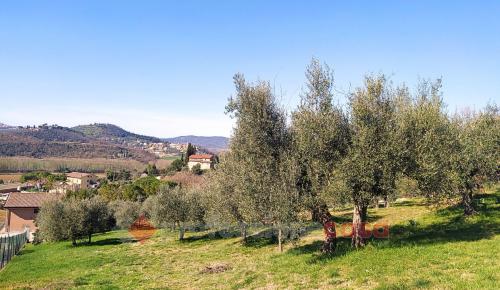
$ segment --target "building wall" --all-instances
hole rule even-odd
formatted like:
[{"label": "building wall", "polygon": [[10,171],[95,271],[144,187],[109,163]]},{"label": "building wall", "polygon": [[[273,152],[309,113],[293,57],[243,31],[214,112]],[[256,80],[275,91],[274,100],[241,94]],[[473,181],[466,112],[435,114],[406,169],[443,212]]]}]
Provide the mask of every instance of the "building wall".
[{"label": "building wall", "polygon": [[212,163],[208,162],[201,162],[193,161],[189,161],[188,163],[188,167],[190,171],[194,165],[200,164],[200,168],[203,170],[208,170],[212,168]]},{"label": "building wall", "polygon": [[36,231],[36,227],[34,223],[36,216],[35,212],[35,208],[11,208],[7,210],[7,219],[6,223],[8,231],[11,232],[23,231],[27,226],[32,233]]},{"label": "building wall", "polygon": [[67,177],[67,180],[68,184],[77,186],[81,189],[86,189],[90,188],[90,183],[92,182],[96,182],[97,180],[98,179],[94,176],[85,176],[87,177],[77,178]]}]

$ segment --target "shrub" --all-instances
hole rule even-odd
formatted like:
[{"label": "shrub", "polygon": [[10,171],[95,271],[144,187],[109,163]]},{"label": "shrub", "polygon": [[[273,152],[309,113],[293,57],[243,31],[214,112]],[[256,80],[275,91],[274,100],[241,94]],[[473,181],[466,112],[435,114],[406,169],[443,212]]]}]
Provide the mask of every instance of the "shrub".
[{"label": "shrub", "polygon": [[197,164],[193,166],[191,170],[193,174],[200,175],[203,173],[203,169],[202,171],[201,166],[200,164]]}]

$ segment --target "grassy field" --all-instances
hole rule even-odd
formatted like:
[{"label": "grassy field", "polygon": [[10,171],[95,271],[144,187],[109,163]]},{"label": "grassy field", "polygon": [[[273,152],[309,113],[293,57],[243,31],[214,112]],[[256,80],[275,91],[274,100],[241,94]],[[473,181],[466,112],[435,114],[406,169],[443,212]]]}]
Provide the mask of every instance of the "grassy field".
[{"label": "grassy field", "polygon": [[[131,240],[126,231],[118,231],[96,236],[94,244],[75,247],[66,242],[34,246],[29,244],[0,274],[0,288],[134,288],[263,288],[267,289],[282,288],[403,289],[414,288],[495,289],[500,283],[500,207],[500,189],[493,193],[483,196],[484,207],[473,217],[464,219],[460,208],[432,210],[419,199],[406,200],[386,209],[370,210],[371,220],[385,220],[391,224],[390,239],[372,240],[363,250],[351,250],[348,239],[341,239],[337,253],[329,257],[321,255],[318,251],[323,233],[317,228],[311,231],[296,245],[286,244],[284,253],[277,252],[275,244],[267,240],[257,239],[243,246],[237,238],[218,239],[199,233],[188,233],[186,242],[175,241],[175,233],[160,231],[155,237],[143,244]],[[205,273],[204,268],[215,264],[224,265],[228,270],[218,273]],[[338,214],[340,219],[350,217],[348,212]]]}]

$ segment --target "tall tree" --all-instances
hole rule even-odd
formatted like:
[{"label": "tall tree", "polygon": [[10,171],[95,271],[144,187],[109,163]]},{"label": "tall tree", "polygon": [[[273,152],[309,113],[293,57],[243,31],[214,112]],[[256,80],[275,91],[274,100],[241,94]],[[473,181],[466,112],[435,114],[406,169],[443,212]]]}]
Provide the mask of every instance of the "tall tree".
[{"label": "tall tree", "polygon": [[485,181],[496,178],[500,156],[500,118],[498,106],[488,106],[484,111],[477,113],[463,114],[455,117],[454,122],[459,143],[453,159],[453,167],[458,183],[458,192],[461,197],[464,210],[464,215],[471,215],[476,213],[472,203],[472,195],[479,190]]},{"label": "tall tree", "polygon": [[306,70],[307,88],[301,96],[301,102],[298,108],[292,115],[292,122],[291,126],[294,156],[299,167],[299,178],[298,187],[301,194],[306,200],[307,205],[312,213],[313,220],[322,223],[328,234],[322,248],[323,252],[332,252],[335,248],[335,229],[332,222],[332,217],[325,202],[321,197],[327,185],[334,167],[346,154],[350,137],[347,119],[340,107],[333,104],[333,73],[327,65],[322,65],[314,58]]},{"label": "tall tree", "polygon": [[386,196],[394,189],[398,168],[393,160],[397,154],[398,149],[393,142],[395,130],[394,109],[394,93],[384,76],[367,76],[363,87],[356,90],[349,98],[351,141],[348,154],[337,168],[335,178],[339,179],[342,185],[340,189],[353,204],[353,223],[352,246],[357,247],[364,246],[364,235],[365,231],[364,224],[366,222],[368,205],[374,197]]},{"label": "tall tree", "polygon": [[402,153],[404,164],[404,174],[416,180],[419,193],[430,199],[439,199],[453,196],[455,188],[452,168],[453,158],[457,151],[458,141],[442,100],[441,87],[441,79],[434,82],[424,81],[419,84],[417,95],[410,99],[407,108],[402,111],[400,121],[400,140],[404,141]]},{"label": "tall tree", "polygon": [[232,166],[228,180],[231,184],[232,189],[237,192],[238,204],[238,211],[245,221],[267,223],[271,222],[272,196],[271,192],[279,175],[279,169],[281,157],[288,147],[289,139],[286,123],[286,116],[282,108],[278,104],[269,83],[260,81],[255,84],[248,84],[240,73],[234,76],[236,95],[230,98],[226,110],[232,117],[236,119],[236,123],[230,145],[229,158],[222,160],[220,166],[224,166],[223,163],[228,161],[237,162],[237,166]]}]

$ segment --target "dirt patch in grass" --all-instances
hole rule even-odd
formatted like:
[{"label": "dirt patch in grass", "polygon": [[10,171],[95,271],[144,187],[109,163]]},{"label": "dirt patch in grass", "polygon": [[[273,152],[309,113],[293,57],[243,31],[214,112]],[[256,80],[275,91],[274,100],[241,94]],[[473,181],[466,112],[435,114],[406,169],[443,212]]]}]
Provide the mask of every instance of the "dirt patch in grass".
[{"label": "dirt patch in grass", "polygon": [[231,269],[231,266],[227,264],[221,263],[216,263],[204,267],[200,272],[200,273],[204,274],[208,274],[219,273],[224,272]]}]

